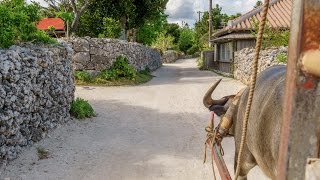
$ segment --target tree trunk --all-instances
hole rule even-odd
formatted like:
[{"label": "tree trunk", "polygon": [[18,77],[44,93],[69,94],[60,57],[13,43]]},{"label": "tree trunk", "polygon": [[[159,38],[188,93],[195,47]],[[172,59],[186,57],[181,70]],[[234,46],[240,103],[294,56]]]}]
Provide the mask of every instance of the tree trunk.
[{"label": "tree trunk", "polygon": [[70,33],[74,33],[76,30],[79,24],[80,18],[83,13],[89,5],[90,1],[91,0],[85,0],[85,1],[81,8],[80,9],[80,10],[77,8],[75,0],[71,0],[70,2],[73,9],[74,15],[75,17],[71,25],[70,32]]},{"label": "tree trunk", "polygon": [[127,19],[125,16],[121,18],[121,35],[120,39],[124,40],[128,40],[127,32],[128,34],[127,30],[128,31],[127,23]]},{"label": "tree trunk", "polygon": [[80,18],[80,16],[79,12],[76,12],[75,15],[75,17],[71,25],[70,34],[73,34],[76,30],[78,26]]},{"label": "tree trunk", "polygon": [[66,29],[67,27],[66,32],[66,36],[68,39],[70,35],[69,32],[69,25],[70,27],[69,22],[70,24],[69,20],[66,20]]}]

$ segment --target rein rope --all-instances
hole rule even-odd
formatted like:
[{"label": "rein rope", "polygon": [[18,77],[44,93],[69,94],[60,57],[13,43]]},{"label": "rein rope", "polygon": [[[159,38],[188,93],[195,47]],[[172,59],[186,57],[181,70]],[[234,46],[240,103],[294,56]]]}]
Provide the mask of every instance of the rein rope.
[{"label": "rein rope", "polygon": [[[206,127],[205,130],[207,133],[207,138],[204,145],[204,159],[203,163],[207,162],[206,161],[207,155],[207,147],[209,142],[211,141],[210,146],[211,150],[213,151],[213,146],[217,144],[218,145],[220,149],[220,153],[223,155],[224,155],[224,151],[221,145],[222,136],[221,138],[214,128],[214,114],[215,113],[211,112],[210,122],[209,126]],[[215,180],[216,180],[216,175],[214,167],[214,162],[213,157],[211,152],[211,163],[213,171],[214,179]]]},{"label": "rein rope", "polygon": [[263,35],[265,26],[267,19],[268,10],[269,6],[269,0],[265,0],[262,14],[262,18],[259,27],[259,31],[257,36],[257,40],[255,49],[255,53],[253,65],[252,69],[253,73],[251,79],[250,89],[249,94],[248,100],[245,113],[245,117],[243,123],[241,140],[239,152],[237,160],[237,165],[235,177],[235,180],[237,180],[239,176],[240,170],[240,168],[241,156],[243,152],[243,148],[246,141],[247,129],[248,121],[252,103],[256,82],[258,68],[258,64],[259,56],[262,44]]}]

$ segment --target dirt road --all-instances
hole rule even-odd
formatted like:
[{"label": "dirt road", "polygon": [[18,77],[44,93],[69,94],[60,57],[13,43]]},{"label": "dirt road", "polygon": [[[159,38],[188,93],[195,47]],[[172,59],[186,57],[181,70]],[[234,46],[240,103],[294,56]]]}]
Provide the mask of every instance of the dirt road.
[{"label": "dirt road", "polygon": [[[42,180],[50,179],[81,180],[136,180],[169,179],[176,180],[183,179],[198,180],[213,179],[210,163],[203,165],[203,145],[205,138],[204,128],[207,124],[209,113],[202,105],[202,96],[210,85],[220,77],[211,72],[197,71],[195,59],[179,60],[175,64],[165,65],[154,73],[156,77],[148,83],[140,86],[132,87],[77,87],[76,96],[89,100],[98,114],[97,117],[84,121],[75,121],[52,132],[49,137],[29,148],[22,153],[19,158],[0,169],[0,179],[7,178],[13,179]],[[243,85],[237,81],[224,77],[222,82],[216,91],[216,97],[232,94],[237,92]],[[225,157],[229,170],[233,173],[234,144],[232,138],[226,138],[224,142]],[[51,158],[38,161],[36,150],[39,145],[49,150]],[[254,169],[248,177],[254,179],[263,179],[258,169]]]}]

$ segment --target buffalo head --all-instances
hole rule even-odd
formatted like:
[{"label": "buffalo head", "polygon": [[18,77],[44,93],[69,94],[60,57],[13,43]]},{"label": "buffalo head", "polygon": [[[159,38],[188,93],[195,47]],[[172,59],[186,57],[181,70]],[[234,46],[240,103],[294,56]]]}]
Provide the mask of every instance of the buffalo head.
[{"label": "buffalo head", "polygon": [[221,130],[222,130],[226,131],[230,129],[233,123],[234,117],[236,116],[238,103],[243,90],[241,90],[238,94],[234,95],[225,96],[220,99],[216,100],[212,99],[212,95],[214,91],[218,85],[221,81],[221,79],[220,79],[210,88],[209,89],[204,96],[203,101],[204,106],[215,113],[217,115],[221,117],[221,120],[219,125]]}]

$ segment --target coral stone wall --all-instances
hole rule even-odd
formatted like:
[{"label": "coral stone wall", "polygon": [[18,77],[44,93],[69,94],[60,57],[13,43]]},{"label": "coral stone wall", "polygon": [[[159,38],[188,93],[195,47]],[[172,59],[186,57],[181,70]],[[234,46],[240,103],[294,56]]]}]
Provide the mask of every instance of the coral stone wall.
[{"label": "coral stone wall", "polygon": [[179,59],[179,53],[173,50],[169,50],[167,51],[166,51],[163,53],[162,60],[163,63],[172,63]]},{"label": "coral stone wall", "polygon": [[54,128],[60,124],[70,120],[69,110],[74,97],[74,84],[72,64],[71,60],[72,54],[72,49],[61,46],[45,46],[24,45],[20,46],[13,46],[8,49],[0,49],[0,159],[10,160],[16,158],[18,153],[22,147],[33,143],[43,138],[50,129]]},{"label": "coral stone wall", "polygon": [[[245,84],[249,85],[250,79],[253,59],[254,57],[255,50],[251,48],[246,48],[239,51],[235,52],[234,57],[234,78],[238,79]],[[260,56],[258,69],[258,73],[273,65],[284,64],[284,63],[279,62],[278,58],[276,57],[280,54],[287,54],[287,47],[281,47],[277,48],[272,48],[260,51]]]},{"label": "coral stone wall", "polygon": [[156,50],[142,45],[142,44],[124,41],[116,39],[93,38],[87,37],[82,38],[62,39],[59,41],[65,42],[71,46],[74,51],[73,60],[76,70],[90,70],[99,71],[110,67],[119,55],[125,55],[128,59],[130,64],[134,66],[138,71],[147,69],[154,70],[162,66],[161,58],[161,54]]}]

